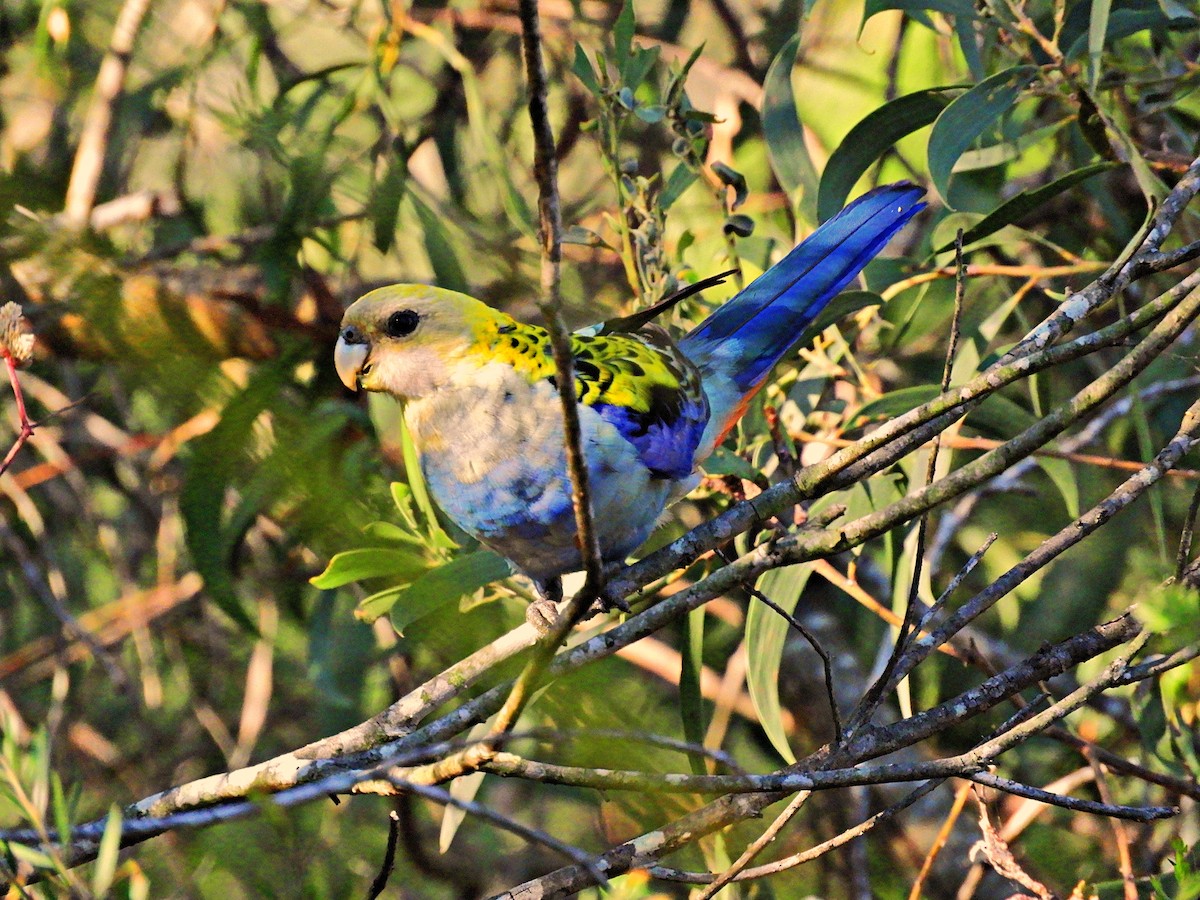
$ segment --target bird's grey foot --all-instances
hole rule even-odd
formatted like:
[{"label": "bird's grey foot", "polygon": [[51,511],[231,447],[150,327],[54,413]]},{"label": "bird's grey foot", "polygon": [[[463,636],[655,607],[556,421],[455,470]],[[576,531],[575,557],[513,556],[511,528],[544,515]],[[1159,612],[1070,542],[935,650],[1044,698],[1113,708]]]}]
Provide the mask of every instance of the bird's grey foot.
[{"label": "bird's grey foot", "polygon": [[626,614],[632,614],[632,609],[625,596],[613,592],[610,585],[615,576],[627,569],[627,563],[623,560],[608,562],[604,564],[604,585],[597,600],[593,605],[593,610],[604,614],[611,613],[614,609]]},{"label": "bird's grey foot", "polygon": [[611,612],[615,609],[627,614],[632,613],[632,608],[624,597],[612,595],[605,590],[601,592],[594,606],[599,606],[599,611],[606,614]]},{"label": "bird's grey foot", "polygon": [[539,598],[529,605],[526,612],[527,623],[540,635],[547,635],[557,622],[559,617],[558,605],[563,598],[562,578],[555,577],[550,579],[542,580],[534,579],[533,584]]}]

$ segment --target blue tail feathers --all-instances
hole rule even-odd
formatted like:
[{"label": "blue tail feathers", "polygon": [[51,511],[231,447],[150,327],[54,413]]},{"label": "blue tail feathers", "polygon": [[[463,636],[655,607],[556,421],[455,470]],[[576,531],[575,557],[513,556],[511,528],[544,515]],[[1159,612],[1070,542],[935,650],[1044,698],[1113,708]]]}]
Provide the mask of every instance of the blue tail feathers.
[{"label": "blue tail feathers", "polygon": [[873,189],[842,210],[732,299],[720,307],[679,342],[680,349],[703,369],[730,379],[737,393],[753,392],[763,378],[821,311],[925,204],[919,201],[925,190],[910,183],[902,182]]}]

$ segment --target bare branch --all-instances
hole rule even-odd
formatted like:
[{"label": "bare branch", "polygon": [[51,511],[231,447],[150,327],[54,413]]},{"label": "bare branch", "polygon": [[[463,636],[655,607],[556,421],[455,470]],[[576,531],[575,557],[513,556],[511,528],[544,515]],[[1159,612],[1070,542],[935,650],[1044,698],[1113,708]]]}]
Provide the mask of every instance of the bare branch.
[{"label": "bare branch", "polygon": [[[920,786],[899,802],[865,820],[861,823],[810,849],[781,859],[775,862],[744,870],[735,877],[733,881],[743,881],[767,877],[814,860],[831,851],[868,832],[878,825],[890,820],[941,785],[945,779],[934,779]],[[716,876],[710,873],[699,873],[685,872],[660,866],[652,866],[649,870],[654,877],[665,880],[699,884],[711,883]]]},{"label": "bare branch", "polygon": [[88,224],[103,168],[107,145],[111,131],[114,109],[124,91],[124,81],[136,37],[151,0],[125,0],[117,17],[108,51],[101,63],[91,102],[88,108],[67,189],[64,216],[70,226],[81,229]]},{"label": "bare branch", "polygon": [[379,873],[371,884],[366,900],[376,900],[382,893],[386,887],[395,863],[395,856],[399,834],[399,814],[393,809],[389,814],[389,829],[384,858]]},{"label": "bare branch", "polygon": [[732,882],[766,846],[775,840],[779,833],[801,809],[811,794],[806,790],[797,794],[785,809],[758,838],[751,842],[739,857],[723,872],[718,875],[706,889],[697,895],[696,900],[709,900],[726,885]]},{"label": "bare branch", "polygon": [[537,0],[519,0],[519,10],[522,26],[522,45],[529,96],[529,111],[535,141],[535,174],[539,187],[539,213],[542,254],[542,296],[539,306],[550,335],[557,374],[557,386],[562,406],[568,467],[573,489],[576,525],[588,581],[583,592],[588,600],[576,614],[582,614],[604,585],[601,550],[594,526],[587,467],[582,449],[573,360],[569,336],[561,317],[560,275],[562,222],[556,178],[557,162],[547,106],[547,82],[541,47],[541,35]]}]

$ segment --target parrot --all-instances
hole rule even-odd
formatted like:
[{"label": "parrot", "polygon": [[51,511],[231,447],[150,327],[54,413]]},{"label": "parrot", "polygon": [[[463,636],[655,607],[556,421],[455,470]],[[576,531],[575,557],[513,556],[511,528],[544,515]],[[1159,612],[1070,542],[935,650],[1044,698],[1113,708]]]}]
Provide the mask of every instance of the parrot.
[{"label": "parrot", "polygon": [[[925,206],[921,187],[903,181],[869,191],[820,226],[779,261],[677,340],[639,314],[570,334],[582,444],[592,496],[593,518],[604,565],[623,562],[647,540],[668,507],[700,484],[702,464],[734,426],[778,362],[839,291]],[[372,290],[353,302],[344,313],[333,357],[337,374],[347,389],[381,392],[399,400],[430,495],[452,521],[530,578],[542,599],[561,600],[563,574],[583,568],[565,452],[563,419],[549,334],[544,328],[521,322],[465,294],[422,284],[397,284]]]}]

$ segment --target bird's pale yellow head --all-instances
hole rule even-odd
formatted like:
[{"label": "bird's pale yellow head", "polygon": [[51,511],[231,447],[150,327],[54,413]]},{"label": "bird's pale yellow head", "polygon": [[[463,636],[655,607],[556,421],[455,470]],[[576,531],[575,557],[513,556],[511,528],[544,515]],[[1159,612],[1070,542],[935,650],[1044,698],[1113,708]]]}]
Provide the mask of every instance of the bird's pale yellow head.
[{"label": "bird's pale yellow head", "polygon": [[345,312],[335,351],[335,365],[340,379],[348,388],[385,392],[403,400],[422,397],[452,382],[453,370],[481,341],[511,319],[467,295],[430,286],[407,284],[375,289],[354,302]]}]

